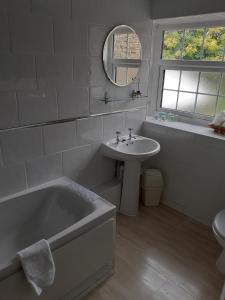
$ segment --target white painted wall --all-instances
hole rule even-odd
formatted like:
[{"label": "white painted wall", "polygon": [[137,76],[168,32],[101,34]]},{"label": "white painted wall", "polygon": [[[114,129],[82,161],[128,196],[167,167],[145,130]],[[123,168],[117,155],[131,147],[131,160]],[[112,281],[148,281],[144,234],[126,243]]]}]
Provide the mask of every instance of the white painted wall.
[{"label": "white painted wall", "polygon": [[225,10],[225,2],[220,0],[188,0],[190,1],[182,0],[153,0],[152,3],[152,17],[153,19],[164,18],[176,17],[196,15],[211,13],[220,12],[224,12]]},{"label": "white painted wall", "polygon": [[[123,23],[132,26],[140,36],[143,47],[143,63],[140,73],[142,93],[148,94],[151,35],[150,5],[148,0],[114,0],[9,0],[0,0],[0,130],[0,197],[4,196],[58,177],[63,175],[67,175],[87,186],[92,187],[111,179],[114,175],[114,162],[99,155],[99,145],[103,139],[108,139],[113,136],[116,130],[126,131],[131,126],[139,130],[142,122],[145,117],[145,102],[141,101],[123,102],[117,102],[106,105],[95,99],[104,97],[105,90],[113,97],[122,98],[128,97],[132,89],[136,88],[137,82],[126,88],[119,88],[112,85],[105,76],[102,65],[102,47],[107,34],[113,26]],[[35,123],[74,117],[87,117],[82,120],[46,126],[23,128],[23,126]],[[126,110],[133,108],[141,108],[135,112],[123,112],[104,116],[90,117],[91,114],[111,113],[120,110]],[[19,126],[20,128],[6,129]]]},{"label": "white painted wall", "polygon": [[225,141],[195,134],[155,124],[144,122],[143,134],[157,140],[161,145],[161,152],[156,156],[151,158],[145,163],[145,167],[152,168],[158,168],[162,170],[165,182],[165,187],[163,195],[163,202],[202,222],[210,225],[216,213],[225,208],[225,176],[224,172],[225,166]]}]

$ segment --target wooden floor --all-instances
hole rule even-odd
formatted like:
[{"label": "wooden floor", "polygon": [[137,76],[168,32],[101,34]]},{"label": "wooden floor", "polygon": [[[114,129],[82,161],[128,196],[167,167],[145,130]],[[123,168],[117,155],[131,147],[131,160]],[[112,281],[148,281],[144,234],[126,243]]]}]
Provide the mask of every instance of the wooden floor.
[{"label": "wooden floor", "polygon": [[218,300],[225,277],[216,270],[215,263],[221,249],[217,244],[210,229],[171,209],[165,206],[157,208],[146,208],[142,207],[138,217],[127,217],[119,215],[117,219],[117,233],[116,256],[115,274],[108,280],[86,297],[85,300],[187,300],[191,299],[204,300]]}]

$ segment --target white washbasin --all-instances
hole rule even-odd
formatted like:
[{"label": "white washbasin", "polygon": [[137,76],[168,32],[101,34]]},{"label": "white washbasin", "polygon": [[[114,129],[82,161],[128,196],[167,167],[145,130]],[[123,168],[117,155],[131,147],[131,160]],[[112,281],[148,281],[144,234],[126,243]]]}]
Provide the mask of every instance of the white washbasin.
[{"label": "white washbasin", "polygon": [[141,169],[141,162],[152,156],[156,154],[160,151],[160,144],[156,141],[152,139],[136,135],[135,134],[130,141],[128,136],[121,137],[119,143],[115,138],[106,142],[102,144],[101,148],[101,152],[103,155],[116,160],[124,161],[124,170],[122,191],[120,207],[120,213],[130,216],[135,216],[138,212],[139,196],[139,192]]},{"label": "white washbasin", "polygon": [[128,140],[128,136],[126,136],[122,137],[123,142],[116,143],[116,139],[114,139],[110,140],[102,144],[101,150],[103,155],[118,160],[124,160],[122,161],[134,159],[136,160],[143,161],[149,157],[154,155],[158,153],[160,150],[160,144],[156,141],[155,140],[140,136],[135,135],[135,140],[134,138],[130,141]]}]

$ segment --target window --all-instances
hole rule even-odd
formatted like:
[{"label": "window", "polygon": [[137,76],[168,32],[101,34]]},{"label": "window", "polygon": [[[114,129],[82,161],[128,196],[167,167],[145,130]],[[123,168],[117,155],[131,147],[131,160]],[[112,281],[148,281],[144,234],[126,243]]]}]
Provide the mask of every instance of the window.
[{"label": "window", "polygon": [[183,17],[190,22],[177,23],[177,21],[170,21],[167,25],[165,20],[162,24],[158,23],[154,25],[154,40],[155,42],[153,54],[153,67],[152,71],[153,81],[152,97],[156,100],[153,109],[173,112],[185,119],[187,118],[210,121],[216,113],[225,110],[225,15],[223,20],[214,20],[206,21],[206,17],[202,17],[203,20],[200,24],[196,17],[194,21],[187,17]]},{"label": "window", "polygon": [[216,27],[202,27],[191,29],[186,28],[182,30],[168,31],[164,31],[163,42],[162,60],[192,60],[215,61],[224,61],[225,34],[225,27],[218,26]]},{"label": "window", "polygon": [[225,73],[213,72],[202,72],[181,70],[165,70],[164,74],[164,78],[162,95],[161,108],[175,110],[182,112],[186,112],[190,113],[199,114],[205,116],[214,116],[216,112],[220,111],[225,110]]}]

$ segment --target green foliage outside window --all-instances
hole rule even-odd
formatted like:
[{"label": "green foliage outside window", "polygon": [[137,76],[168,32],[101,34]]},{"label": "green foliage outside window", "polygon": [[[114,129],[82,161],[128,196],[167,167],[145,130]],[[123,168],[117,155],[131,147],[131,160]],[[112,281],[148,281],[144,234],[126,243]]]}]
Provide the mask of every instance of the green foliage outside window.
[{"label": "green foliage outside window", "polygon": [[164,33],[162,58],[165,60],[176,60],[180,59],[195,60],[218,61],[223,61],[224,57],[225,37],[225,27],[214,27],[210,28],[201,28],[189,29],[173,31],[165,31]]},{"label": "green foliage outside window", "polygon": [[183,36],[183,31],[165,31],[164,33],[163,52],[163,59],[167,60],[171,60],[180,59],[181,57],[182,42]]}]

